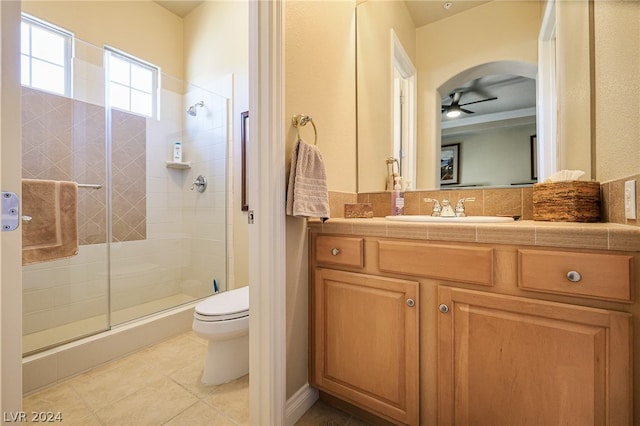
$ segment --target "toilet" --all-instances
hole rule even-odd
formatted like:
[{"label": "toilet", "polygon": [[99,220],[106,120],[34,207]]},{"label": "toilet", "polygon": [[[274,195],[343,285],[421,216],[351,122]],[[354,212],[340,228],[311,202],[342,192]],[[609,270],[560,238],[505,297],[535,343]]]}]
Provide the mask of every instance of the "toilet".
[{"label": "toilet", "polygon": [[207,385],[215,385],[225,383],[247,374],[249,370],[249,289],[247,285],[241,288],[216,294],[196,304],[194,313],[193,330],[195,334],[208,341],[208,350],[201,382]]}]

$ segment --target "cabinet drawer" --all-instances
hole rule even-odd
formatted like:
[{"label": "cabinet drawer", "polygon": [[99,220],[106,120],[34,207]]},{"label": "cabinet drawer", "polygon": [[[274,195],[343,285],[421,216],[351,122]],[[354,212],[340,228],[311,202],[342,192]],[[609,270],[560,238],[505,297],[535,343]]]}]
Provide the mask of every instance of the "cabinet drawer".
[{"label": "cabinet drawer", "polygon": [[363,246],[364,238],[347,237],[325,236],[318,236],[316,239],[316,251],[315,256],[317,262],[323,264],[340,265],[349,267],[360,268],[364,268],[364,251]]},{"label": "cabinet drawer", "polygon": [[[550,293],[573,295],[602,299],[621,301],[631,301],[632,256],[611,254],[575,253],[556,251],[518,250],[518,284],[521,289]],[[573,281],[569,279],[569,273],[573,273]]]},{"label": "cabinet drawer", "polygon": [[468,247],[447,245],[425,244],[390,241],[379,241],[379,267],[381,271],[420,276],[452,281],[464,282],[489,286],[493,286],[493,249],[484,247]]}]

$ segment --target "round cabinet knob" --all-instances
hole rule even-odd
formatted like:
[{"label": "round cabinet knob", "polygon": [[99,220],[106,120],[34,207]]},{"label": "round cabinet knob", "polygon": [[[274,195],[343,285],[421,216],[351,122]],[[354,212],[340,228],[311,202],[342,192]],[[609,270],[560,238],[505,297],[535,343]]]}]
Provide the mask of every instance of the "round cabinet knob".
[{"label": "round cabinet knob", "polygon": [[410,307],[416,306],[415,305],[415,301],[412,299],[410,298],[406,300],[406,304]]},{"label": "round cabinet knob", "polygon": [[449,307],[445,304],[441,304],[438,306],[438,310],[442,313],[448,313],[449,311]]},{"label": "round cabinet knob", "polygon": [[582,278],[580,273],[576,271],[569,271],[566,276],[568,280],[575,283],[581,281],[581,277]]},{"label": "round cabinet knob", "polygon": [[333,256],[337,256],[340,252],[341,251],[337,248],[333,248],[331,249],[331,253]]}]

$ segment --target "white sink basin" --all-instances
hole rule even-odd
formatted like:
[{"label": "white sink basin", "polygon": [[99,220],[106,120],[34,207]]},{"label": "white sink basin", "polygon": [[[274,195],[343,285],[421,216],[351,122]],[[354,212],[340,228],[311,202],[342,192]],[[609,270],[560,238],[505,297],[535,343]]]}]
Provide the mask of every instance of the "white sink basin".
[{"label": "white sink basin", "polygon": [[493,216],[476,216],[454,217],[444,217],[425,215],[400,215],[398,216],[386,216],[385,218],[391,221],[414,222],[430,222],[453,223],[505,223],[514,221],[513,217]]}]

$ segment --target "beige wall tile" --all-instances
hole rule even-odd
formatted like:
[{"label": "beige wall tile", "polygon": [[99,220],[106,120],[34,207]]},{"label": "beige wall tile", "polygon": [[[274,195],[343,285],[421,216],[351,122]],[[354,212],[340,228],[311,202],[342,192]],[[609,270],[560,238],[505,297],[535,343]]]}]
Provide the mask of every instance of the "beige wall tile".
[{"label": "beige wall tile", "polygon": [[329,191],[329,197],[330,213],[331,217],[344,217],[344,205],[349,204],[356,203],[358,196],[354,193],[349,193],[343,192]]},{"label": "beige wall tile", "polygon": [[484,190],[484,215],[490,216],[501,215],[522,215],[522,194],[521,189],[518,188],[514,189],[502,189]]},{"label": "beige wall tile", "polygon": [[477,238],[476,227],[474,224],[459,224],[451,225],[442,223],[444,224],[431,224],[427,225],[427,236],[429,240],[453,241],[464,242],[475,242]]},{"label": "beige wall tile", "polygon": [[486,225],[488,226],[477,227],[477,242],[512,244],[520,244],[533,245],[535,242],[535,226],[523,226],[515,228],[511,226],[506,227],[499,225]]},{"label": "beige wall tile", "polygon": [[633,231],[626,229],[617,229],[613,228],[609,230],[609,248],[612,250],[619,250],[640,251],[640,227],[636,227]]},{"label": "beige wall tile", "polygon": [[591,227],[577,228],[574,226],[555,226],[551,223],[550,226],[540,227],[536,227],[536,245],[548,246],[574,247],[579,248],[608,249],[608,229],[605,227]]}]

